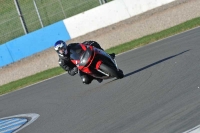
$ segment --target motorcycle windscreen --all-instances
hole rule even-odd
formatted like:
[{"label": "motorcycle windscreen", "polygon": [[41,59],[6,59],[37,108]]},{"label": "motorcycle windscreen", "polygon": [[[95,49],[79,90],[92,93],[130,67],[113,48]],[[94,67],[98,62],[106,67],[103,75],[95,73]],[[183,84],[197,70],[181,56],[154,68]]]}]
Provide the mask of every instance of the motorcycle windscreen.
[{"label": "motorcycle windscreen", "polygon": [[80,60],[81,55],[85,52],[84,51],[80,45],[73,45],[73,47],[71,47],[70,52],[70,56],[71,60]]},{"label": "motorcycle windscreen", "polygon": [[79,65],[81,66],[85,66],[89,63],[93,53],[90,48],[87,48],[86,50],[82,55],[80,59],[80,64]]}]

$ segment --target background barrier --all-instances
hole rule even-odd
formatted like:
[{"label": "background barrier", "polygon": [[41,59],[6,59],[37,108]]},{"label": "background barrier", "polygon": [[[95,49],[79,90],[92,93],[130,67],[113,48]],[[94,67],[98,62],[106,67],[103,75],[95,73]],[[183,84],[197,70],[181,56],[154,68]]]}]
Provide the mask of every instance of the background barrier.
[{"label": "background barrier", "polygon": [[116,0],[82,13],[58,22],[54,24],[50,25],[39,30],[35,31],[23,36],[10,41],[0,46],[0,67],[2,67],[34,54],[40,52],[53,46],[53,45],[57,40],[61,39],[66,41],[71,39],[85,34],[107,26],[113,24],[131,17],[135,15],[140,14],[144,12],[152,9],[167,3],[174,1],[175,0],[142,0],[138,1],[128,0]]},{"label": "background barrier", "polygon": [[63,23],[63,20],[52,25],[41,29],[26,35],[10,41],[2,45],[0,45],[0,67],[4,66],[17,61],[26,57],[30,56],[34,54],[42,51],[53,46],[54,42],[60,39],[64,40],[68,40],[71,38],[70,37]]},{"label": "background barrier", "polygon": [[5,43],[8,41],[16,38],[26,34],[26,33],[30,33],[44,27],[55,23],[62,20],[73,16],[80,13],[99,6],[104,3],[112,1],[113,0],[0,0],[0,17],[1,15],[0,24],[0,45]]},{"label": "background barrier", "polygon": [[72,39],[85,34],[110,25],[124,20],[147,11],[165,4],[175,1],[176,0],[114,0],[104,5],[90,10],[74,16],[70,18],[64,20],[64,22]]}]

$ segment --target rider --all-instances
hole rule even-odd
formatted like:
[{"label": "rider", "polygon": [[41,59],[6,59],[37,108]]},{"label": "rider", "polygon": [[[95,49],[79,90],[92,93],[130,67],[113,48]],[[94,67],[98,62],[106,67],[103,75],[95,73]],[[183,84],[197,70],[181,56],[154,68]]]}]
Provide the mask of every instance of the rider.
[{"label": "rider", "polygon": [[[54,45],[54,48],[57,53],[58,53],[59,59],[59,64],[64,70],[68,71],[68,74],[72,76],[73,76],[78,73],[78,69],[70,60],[70,53],[69,51],[71,46],[74,45],[79,44],[81,43],[72,43],[68,45],[62,40],[58,40]],[[94,77],[91,76],[83,72],[79,71],[79,74],[81,78],[83,83],[86,84],[90,84],[94,78]],[[83,44],[90,45],[103,50],[99,44],[97,42],[93,41],[86,41],[81,44]],[[114,59],[115,58],[115,54],[113,53],[112,54],[108,54]],[[101,83],[103,79],[95,79],[100,83]]]}]

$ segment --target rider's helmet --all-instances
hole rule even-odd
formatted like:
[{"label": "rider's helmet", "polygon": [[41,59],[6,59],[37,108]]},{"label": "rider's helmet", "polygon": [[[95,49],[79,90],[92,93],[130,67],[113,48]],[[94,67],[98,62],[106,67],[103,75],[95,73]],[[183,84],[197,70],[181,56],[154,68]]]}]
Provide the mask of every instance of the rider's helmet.
[{"label": "rider's helmet", "polygon": [[59,40],[54,44],[54,48],[57,53],[62,56],[67,55],[67,45],[64,41],[60,40]]}]

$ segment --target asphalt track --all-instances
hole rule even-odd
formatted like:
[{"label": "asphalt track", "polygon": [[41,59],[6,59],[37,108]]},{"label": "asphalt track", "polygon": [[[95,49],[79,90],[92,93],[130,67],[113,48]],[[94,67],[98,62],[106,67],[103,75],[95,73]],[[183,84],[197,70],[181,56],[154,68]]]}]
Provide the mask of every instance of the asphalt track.
[{"label": "asphalt track", "polygon": [[200,124],[200,27],[187,32],[162,40],[144,47],[121,54],[116,57],[119,67],[124,70],[125,76],[122,80],[109,80],[105,81],[100,84],[95,80],[89,85],[83,85],[80,80],[79,76],[70,77],[69,75],[65,74],[12,93],[6,95],[0,96],[0,118],[14,115],[32,113],[36,113],[40,115],[38,119],[30,125],[20,131],[20,133],[181,133],[190,129]]}]

